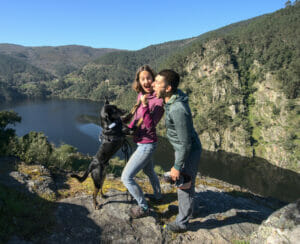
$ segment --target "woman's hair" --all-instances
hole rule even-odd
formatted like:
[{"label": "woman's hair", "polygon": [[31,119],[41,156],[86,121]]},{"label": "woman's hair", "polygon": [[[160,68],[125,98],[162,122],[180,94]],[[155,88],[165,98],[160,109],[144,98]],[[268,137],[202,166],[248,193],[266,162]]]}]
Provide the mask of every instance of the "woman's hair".
[{"label": "woman's hair", "polygon": [[139,92],[143,92],[143,89],[141,85],[140,84],[139,80],[139,76],[142,71],[146,71],[150,73],[153,79],[153,82],[155,77],[155,72],[153,71],[149,65],[144,65],[142,66],[137,70],[134,81],[132,85],[132,87],[135,91],[139,93]]}]

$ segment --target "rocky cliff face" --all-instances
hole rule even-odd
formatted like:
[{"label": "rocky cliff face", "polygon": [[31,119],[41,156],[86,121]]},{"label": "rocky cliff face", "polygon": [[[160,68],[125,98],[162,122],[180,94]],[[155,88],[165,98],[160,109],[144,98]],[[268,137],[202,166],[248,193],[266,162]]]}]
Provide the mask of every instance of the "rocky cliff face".
[{"label": "rocky cliff face", "polygon": [[198,51],[191,54],[185,60],[183,81],[181,88],[188,94],[193,112],[195,126],[200,136],[204,149],[211,151],[223,150],[227,152],[236,153],[242,156],[263,158],[280,167],[292,169],[296,171],[300,171],[299,142],[300,131],[299,126],[300,118],[298,109],[299,99],[288,99],[281,89],[280,82],[271,71],[267,72],[265,67],[255,60],[248,65],[247,76],[240,67],[242,61],[240,48],[233,49],[221,38],[204,43]]},{"label": "rocky cliff face", "polygon": [[249,120],[253,128],[252,135],[256,142],[254,146],[254,151],[256,156],[264,158],[280,167],[288,167],[296,169],[297,167],[297,160],[294,156],[295,152],[293,146],[289,147],[289,143],[292,143],[291,133],[293,133],[291,130],[298,128],[291,126],[292,118],[288,106],[288,100],[279,88],[278,82],[274,76],[268,73],[263,82],[255,82],[253,86],[257,89],[252,95],[255,102],[250,108],[249,113]]}]

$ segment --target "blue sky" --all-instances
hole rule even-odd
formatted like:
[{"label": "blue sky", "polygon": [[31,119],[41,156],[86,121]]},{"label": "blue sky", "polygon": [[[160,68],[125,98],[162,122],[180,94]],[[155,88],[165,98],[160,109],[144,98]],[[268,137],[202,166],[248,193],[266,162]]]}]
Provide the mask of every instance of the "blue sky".
[{"label": "blue sky", "polygon": [[9,43],[27,46],[56,46],[73,44],[89,46],[97,48],[111,48],[137,50],[153,44],[193,37],[224,26],[264,14],[273,12],[284,7],[286,0],[157,0],[83,0],[0,0],[0,43]]}]

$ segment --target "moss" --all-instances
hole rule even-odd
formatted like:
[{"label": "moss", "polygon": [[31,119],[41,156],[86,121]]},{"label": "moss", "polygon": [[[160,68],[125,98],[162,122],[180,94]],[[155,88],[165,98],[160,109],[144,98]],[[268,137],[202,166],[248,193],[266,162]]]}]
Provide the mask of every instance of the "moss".
[{"label": "moss", "polygon": [[[159,221],[162,223],[167,222],[174,220],[176,214],[172,212],[168,212],[169,205],[178,205],[176,189],[175,187],[169,190],[169,191],[163,191],[164,197],[161,203],[154,203],[150,202],[150,207],[154,209],[157,213],[159,217]],[[60,198],[64,198],[71,197],[75,196],[79,194],[87,194],[92,195],[94,187],[93,182],[91,177],[89,177],[82,183],[78,182],[75,178],[67,178],[65,183],[67,187],[58,191]],[[126,192],[127,190],[120,179],[121,178],[109,178],[104,181],[102,190],[105,195],[110,189],[114,189],[122,192]],[[136,177],[136,181],[140,186],[144,193],[153,193],[152,187],[149,181],[142,178]],[[165,183],[161,182],[161,184],[162,185]]]},{"label": "moss", "polygon": [[42,181],[44,180],[42,176],[43,174],[40,170],[40,166],[38,165],[27,165],[22,163],[18,165],[18,170],[19,172],[29,176],[32,180]]},{"label": "moss", "polygon": [[221,181],[213,180],[208,181],[204,178],[205,179],[201,178],[196,178],[196,185],[202,184],[201,185],[214,187],[222,190],[228,192],[233,190],[234,189],[230,186],[228,186],[222,182]]},{"label": "moss", "polygon": [[258,141],[261,140],[261,129],[259,127],[255,127],[253,130],[253,131],[252,135],[254,139]]},{"label": "moss", "polygon": [[[41,166],[39,165],[28,165],[24,163],[21,163],[16,166],[16,170],[17,170],[21,173],[28,176],[31,180],[41,182],[45,181],[45,178],[42,176],[45,176],[45,172],[41,172]],[[57,199],[56,194],[54,193],[44,193],[42,194],[37,191],[35,191],[38,196],[43,199],[51,202],[55,202]],[[36,185],[35,186],[34,184],[33,189],[36,190]],[[47,176],[50,176],[50,174],[47,174]]]},{"label": "moss", "polygon": [[264,156],[266,153],[266,149],[265,145],[260,145],[262,144],[259,145],[255,147],[255,151],[257,156]]}]

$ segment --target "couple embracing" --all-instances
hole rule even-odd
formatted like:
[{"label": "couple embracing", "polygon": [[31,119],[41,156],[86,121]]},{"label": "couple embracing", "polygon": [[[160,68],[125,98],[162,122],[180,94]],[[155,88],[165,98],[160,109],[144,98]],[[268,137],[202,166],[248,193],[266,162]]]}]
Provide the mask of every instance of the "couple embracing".
[{"label": "couple embracing", "polygon": [[163,197],[161,191],[159,180],[154,170],[154,166],[152,156],[157,144],[156,126],[162,117],[165,110],[165,122],[168,140],[173,146],[175,153],[175,160],[174,165],[170,171],[170,175],[173,181],[178,180],[181,174],[188,175],[191,179],[191,186],[186,189],[177,188],[179,213],[175,221],[166,225],[166,229],[175,232],[181,232],[186,230],[188,221],[192,214],[195,183],[196,176],[201,153],[201,143],[194,129],[193,125],[191,112],[188,103],[188,98],[182,91],[177,88],[179,84],[180,78],[178,74],[171,70],[162,70],[156,75],[148,65],[144,65],[137,70],[133,85],[133,89],[138,93],[138,107],[132,120],[128,127],[134,127],[138,121],[143,121],[134,137],[134,142],[137,143],[137,148],[130,158],[123,171],[121,178],[123,183],[139,205],[130,208],[130,216],[133,218],[140,218],[149,215],[150,210],[144,195],[141,189],[134,179],[135,175],[141,170],[148,176],[152,186],[154,194],[147,196],[153,201],[160,201]]}]

